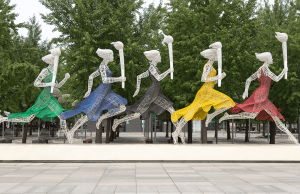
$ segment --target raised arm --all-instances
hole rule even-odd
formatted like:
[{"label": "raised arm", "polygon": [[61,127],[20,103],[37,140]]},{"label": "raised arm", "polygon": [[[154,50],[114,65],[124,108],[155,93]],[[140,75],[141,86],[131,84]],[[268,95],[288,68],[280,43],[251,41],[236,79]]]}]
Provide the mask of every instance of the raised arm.
[{"label": "raised arm", "polygon": [[[105,66],[101,64],[100,66],[100,70],[103,83],[107,83],[122,82],[123,80],[123,78],[122,77],[116,78],[118,77],[107,77],[106,72],[106,68]],[[125,76],[124,79],[126,79]]]},{"label": "raised arm", "polygon": [[252,81],[256,79],[257,77],[257,73],[260,73],[261,69],[260,71],[260,67],[259,70],[249,77],[246,81],[245,90],[242,97],[243,97],[244,100],[247,96],[248,98],[248,93],[249,87]]},{"label": "raised arm", "polygon": [[155,67],[156,66],[150,65],[149,70],[154,77],[159,81],[160,81],[166,77],[169,73],[174,72],[174,69],[171,69],[171,68],[164,72],[165,73],[160,74],[158,73]]},{"label": "raised arm", "polygon": [[64,79],[58,84],[55,86],[58,88],[62,87],[65,83],[70,77],[69,73],[66,73]]},{"label": "raised arm", "polygon": [[288,68],[284,68],[281,73],[277,76],[272,72],[271,73],[271,69],[270,71],[269,69],[266,65],[263,70],[265,74],[266,75],[274,81],[277,82],[281,80],[288,70]]},{"label": "raised arm", "polygon": [[137,76],[137,87],[135,92],[133,96],[134,97],[139,93],[140,87],[141,79],[149,76],[149,72],[147,69],[147,71]]},{"label": "raised arm", "polygon": [[[207,77],[212,70],[213,69],[209,62],[210,62],[210,61],[205,65],[203,74],[202,75],[201,81],[204,82],[209,82],[218,80],[218,76],[211,77]],[[221,76],[222,76],[221,79],[222,79],[227,75],[223,72]]]},{"label": "raised arm", "polygon": [[42,83],[42,80],[47,76],[50,74],[48,70],[45,68],[44,68],[38,76],[35,81],[34,84],[35,87],[45,87],[52,86],[52,85],[51,81],[50,83]]}]

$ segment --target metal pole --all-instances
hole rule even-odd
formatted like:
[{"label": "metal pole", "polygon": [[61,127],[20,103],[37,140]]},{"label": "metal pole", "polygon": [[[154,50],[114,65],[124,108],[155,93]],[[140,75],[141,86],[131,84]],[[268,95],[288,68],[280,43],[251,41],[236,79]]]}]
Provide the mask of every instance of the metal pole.
[{"label": "metal pole", "polygon": [[40,136],[40,119],[39,117],[38,128],[38,139]]},{"label": "metal pole", "polygon": [[24,126],[24,124],[22,124],[22,138],[23,138]]},{"label": "metal pole", "polygon": [[249,141],[250,139],[251,135],[250,137],[251,133],[251,128],[250,130],[251,126],[250,128],[251,124],[250,117],[249,119]]},{"label": "metal pole", "polygon": [[150,117],[150,121],[149,119],[150,124],[151,138],[152,141],[153,139],[153,115],[151,112]]},{"label": "metal pole", "polygon": [[156,115],[154,115],[154,143],[156,143]]},{"label": "metal pole", "polygon": [[4,139],[4,121],[2,124],[2,139]]},{"label": "metal pole", "polygon": [[50,131],[51,121],[49,124],[49,140],[50,138]]},{"label": "metal pole", "polygon": [[87,127],[85,130],[85,140],[86,138]]},{"label": "metal pole", "polygon": [[219,128],[218,122],[218,118],[216,116],[216,120],[215,125],[217,125],[216,130],[216,144],[218,144],[218,126]]},{"label": "metal pole", "polygon": [[234,144],[234,134],[233,129],[234,125],[233,122],[234,124],[234,119],[232,119],[232,144]]},{"label": "metal pole", "polygon": [[270,136],[269,138],[270,132],[270,122],[268,120],[268,143],[270,143]]},{"label": "metal pole", "polygon": [[14,136],[14,123],[12,123],[13,133],[13,139],[15,139]]}]

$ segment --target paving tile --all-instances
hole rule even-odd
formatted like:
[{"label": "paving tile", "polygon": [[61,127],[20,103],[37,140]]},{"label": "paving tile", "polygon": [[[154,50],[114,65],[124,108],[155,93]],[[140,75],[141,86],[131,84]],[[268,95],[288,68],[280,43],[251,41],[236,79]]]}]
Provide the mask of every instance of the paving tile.
[{"label": "paving tile", "polygon": [[204,193],[215,193],[217,192],[222,193],[222,191],[217,187],[213,185],[196,185],[198,189]]},{"label": "paving tile", "polygon": [[288,193],[283,190],[273,185],[257,185],[256,187],[268,193]]},{"label": "paving tile", "polygon": [[51,194],[65,193],[69,193],[77,186],[73,185],[59,185],[55,187],[48,193]]},{"label": "paving tile", "polygon": [[158,191],[157,186],[153,185],[137,185],[137,193],[140,194],[158,194]]},{"label": "paving tile", "polygon": [[114,185],[97,185],[93,192],[93,194],[115,194],[116,188],[118,186]]},{"label": "paving tile", "polygon": [[132,185],[117,185],[116,189],[115,194],[132,194],[137,192],[136,186]]},{"label": "paving tile", "polygon": [[18,194],[25,193],[34,187],[35,186],[25,185],[18,185],[10,189],[3,193],[16,193]]},{"label": "paving tile", "polygon": [[202,194],[202,193],[197,186],[193,185],[177,185],[177,187],[182,194]]},{"label": "paving tile", "polygon": [[72,191],[71,193],[73,194],[76,193],[80,193],[84,194],[88,193],[92,193],[97,185],[96,183],[92,184],[84,184],[76,185],[76,186]]},{"label": "paving tile", "polygon": [[176,186],[168,185],[158,185],[157,187],[159,194],[180,194],[180,192],[177,188]]},{"label": "paving tile", "polygon": [[0,183],[0,193],[3,193],[8,190],[14,187],[20,183]]}]

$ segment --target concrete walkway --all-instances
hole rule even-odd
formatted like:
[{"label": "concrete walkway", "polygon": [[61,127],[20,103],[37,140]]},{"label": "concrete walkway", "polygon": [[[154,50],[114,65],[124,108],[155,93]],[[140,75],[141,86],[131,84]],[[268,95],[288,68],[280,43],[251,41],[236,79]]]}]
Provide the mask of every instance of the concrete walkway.
[{"label": "concrete walkway", "polygon": [[9,194],[16,193],[55,194],[59,193],[66,194],[70,193],[75,194],[147,194],[208,194],[268,194],[300,194],[300,164],[282,163],[278,164],[262,163],[233,163],[208,163],[204,164],[190,163],[116,163],[92,164],[75,163],[70,164],[42,163],[20,163],[16,164],[12,163],[0,163],[0,193],[5,193]]},{"label": "concrete walkway", "polygon": [[300,162],[300,146],[292,144],[280,145],[266,145],[262,144],[258,145],[220,144],[188,144],[184,145],[162,144],[47,144],[2,144],[0,147],[1,151],[0,160],[6,162],[18,161],[41,162],[108,162],[112,161],[127,162],[146,162],[155,162],[170,161],[185,162],[183,161],[197,162],[206,161],[204,162],[221,161],[246,161],[250,162],[269,161],[289,161]]}]

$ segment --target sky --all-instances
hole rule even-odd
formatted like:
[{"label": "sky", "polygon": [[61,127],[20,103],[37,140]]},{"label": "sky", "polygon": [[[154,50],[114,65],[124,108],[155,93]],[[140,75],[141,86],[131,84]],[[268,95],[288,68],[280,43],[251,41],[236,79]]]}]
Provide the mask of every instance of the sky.
[{"label": "sky", "polygon": [[[44,14],[49,13],[51,12],[46,8],[37,0],[11,0],[11,4],[16,4],[16,6],[14,12],[19,14],[19,15],[16,19],[16,23],[27,22],[31,16],[32,17],[35,14],[38,23],[41,24],[42,30],[42,40],[46,40],[46,39],[50,40],[55,37],[58,37],[60,33],[58,32],[51,32],[54,28],[54,26],[49,25],[43,22],[41,18],[40,13]],[[144,7],[147,7],[150,3],[154,2],[155,6],[159,5],[159,0],[144,0],[145,2]],[[22,36],[27,36],[27,29],[23,28],[19,29],[19,34],[24,35]],[[169,0],[163,0],[163,4],[169,2]],[[273,4],[275,0],[269,0],[270,3]]]}]

